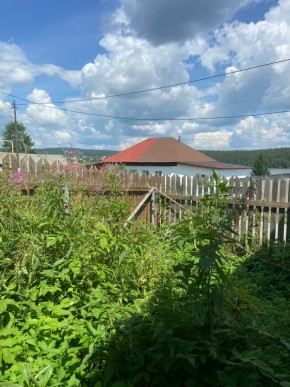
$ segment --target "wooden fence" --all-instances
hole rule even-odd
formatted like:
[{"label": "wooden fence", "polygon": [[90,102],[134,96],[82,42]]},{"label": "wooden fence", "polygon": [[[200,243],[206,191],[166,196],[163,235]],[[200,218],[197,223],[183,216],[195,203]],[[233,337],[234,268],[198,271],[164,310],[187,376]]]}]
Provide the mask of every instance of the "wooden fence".
[{"label": "wooden fence", "polygon": [[[233,215],[233,222],[234,228],[238,235],[238,241],[246,237],[257,243],[264,243],[275,240],[285,242],[290,240],[290,179],[276,179],[257,177],[250,177],[243,179],[233,177],[228,180],[229,192],[228,206]],[[135,199],[139,195],[141,205],[136,214],[137,218],[159,225],[164,222],[177,222],[188,210],[195,212],[199,204],[200,198],[205,194],[213,194],[215,190],[212,177],[166,176],[131,175],[131,181],[128,191]],[[148,196],[142,204],[142,198],[149,190],[145,191],[145,185],[156,188],[155,192]]]},{"label": "wooden fence", "polygon": [[[228,201],[229,209],[233,210],[233,221],[240,240],[246,236],[251,238],[260,243],[272,240],[285,241],[290,241],[290,179],[265,177],[249,177],[242,179],[232,176],[227,182],[230,188]],[[150,175],[118,171],[118,186],[120,191],[125,192],[131,203],[135,219],[153,223],[158,226],[165,222],[177,222],[188,211],[195,212],[201,197],[206,194],[213,194],[215,190],[212,177],[167,175]],[[69,174],[73,185],[100,193],[109,192],[111,188],[105,175],[95,168],[89,168],[77,166],[67,166],[57,161],[49,163],[44,159],[35,162],[29,157],[21,167],[26,179],[23,189],[29,191],[42,184],[45,180],[49,172],[51,177],[63,172]],[[155,189],[148,195],[153,187]]]},{"label": "wooden fence", "polygon": [[[54,170],[59,169],[65,165],[66,160],[61,156],[45,156],[36,154],[32,156],[21,154],[19,158],[19,167],[22,172],[26,174],[42,174],[43,171],[50,170]],[[9,171],[13,172],[18,170],[17,165],[17,158],[15,154],[8,153],[4,152],[0,152],[0,162],[2,166],[2,171]]]}]

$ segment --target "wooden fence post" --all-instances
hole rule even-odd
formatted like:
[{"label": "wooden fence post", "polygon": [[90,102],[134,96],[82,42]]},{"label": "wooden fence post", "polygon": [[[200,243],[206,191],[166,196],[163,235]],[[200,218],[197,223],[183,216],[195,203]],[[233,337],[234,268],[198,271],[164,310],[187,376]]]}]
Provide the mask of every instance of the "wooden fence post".
[{"label": "wooden fence post", "polygon": [[155,225],[155,212],[156,196],[156,191],[154,188],[151,195],[151,223],[154,227]]}]

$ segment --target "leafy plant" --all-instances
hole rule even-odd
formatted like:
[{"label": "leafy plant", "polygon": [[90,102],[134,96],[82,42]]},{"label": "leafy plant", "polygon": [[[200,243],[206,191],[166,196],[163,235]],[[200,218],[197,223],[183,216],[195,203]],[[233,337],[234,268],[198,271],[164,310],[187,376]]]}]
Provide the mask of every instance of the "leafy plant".
[{"label": "leafy plant", "polygon": [[254,256],[237,257],[227,251],[227,244],[232,242],[231,217],[226,210],[227,186],[215,175],[211,188],[213,194],[205,196],[197,212],[177,224],[159,229],[140,223],[131,228],[122,226],[130,211],[130,203],[117,187],[113,196],[87,192],[74,188],[72,174],[62,173],[55,175],[49,175],[33,197],[23,195],[18,185],[10,185],[10,174],[1,174],[0,213],[0,385],[21,386],[178,386],[264,386],[289,385],[289,346],[288,279],[289,245],[274,245],[268,250],[262,250]]},{"label": "leafy plant", "polygon": [[180,221],[178,225],[173,228],[173,246],[177,245],[181,246],[190,244],[190,259],[176,266],[177,271],[182,271],[183,286],[187,287],[187,291],[195,295],[194,307],[198,310],[204,310],[206,307],[205,322],[208,333],[208,338],[212,340],[213,328],[213,315],[215,309],[222,310],[223,306],[223,286],[226,279],[226,275],[224,267],[227,260],[225,252],[225,244],[233,241],[232,217],[228,210],[226,202],[228,195],[229,189],[226,182],[222,181],[219,175],[214,172],[212,182],[209,186],[211,194],[206,194],[201,200],[196,213]]}]

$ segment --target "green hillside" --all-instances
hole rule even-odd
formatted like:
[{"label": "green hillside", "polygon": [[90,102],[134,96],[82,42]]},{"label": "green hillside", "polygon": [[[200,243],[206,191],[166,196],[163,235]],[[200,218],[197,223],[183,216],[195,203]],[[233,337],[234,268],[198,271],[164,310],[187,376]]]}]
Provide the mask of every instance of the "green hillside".
[{"label": "green hillside", "polygon": [[243,165],[252,167],[256,158],[259,153],[263,154],[268,162],[268,168],[290,168],[290,148],[276,148],[274,149],[252,150],[243,150],[225,151],[221,151],[207,150],[202,152],[218,161],[227,163]]},{"label": "green hillside", "polygon": [[[105,156],[109,157],[110,156],[118,152],[117,151],[103,150],[86,149],[82,149],[74,148],[77,152],[78,160],[86,163],[97,162],[103,158]],[[36,150],[38,154],[59,155],[64,155],[64,148],[42,148],[40,149],[36,149]]]}]

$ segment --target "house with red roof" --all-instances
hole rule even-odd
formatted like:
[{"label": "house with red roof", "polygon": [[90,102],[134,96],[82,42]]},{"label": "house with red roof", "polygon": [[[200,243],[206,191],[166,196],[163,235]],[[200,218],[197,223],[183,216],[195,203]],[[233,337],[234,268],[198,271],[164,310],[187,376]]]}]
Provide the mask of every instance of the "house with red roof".
[{"label": "house with red roof", "polygon": [[251,168],[245,166],[230,164],[219,162],[212,158],[192,148],[176,139],[169,137],[161,137],[159,138],[149,138],[110,157],[103,159],[102,163],[120,163],[125,165],[126,169],[135,172],[153,174],[157,173],[161,175],[165,174],[170,175],[174,174],[194,176],[198,174],[204,176],[212,174],[213,170],[223,176],[229,178],[232,176],[244,177],[251,174]]}]

